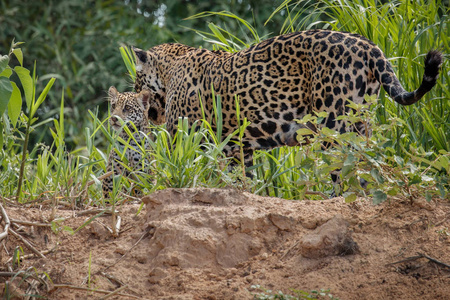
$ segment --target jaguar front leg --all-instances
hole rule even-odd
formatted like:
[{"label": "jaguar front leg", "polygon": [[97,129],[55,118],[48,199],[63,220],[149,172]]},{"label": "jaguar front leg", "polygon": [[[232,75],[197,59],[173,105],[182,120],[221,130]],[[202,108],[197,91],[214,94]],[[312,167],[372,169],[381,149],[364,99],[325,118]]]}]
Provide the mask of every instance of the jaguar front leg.
[{"label": "jaguar front leg", "polygon": [[109,155],[108,160],[106,173],[110,173],[112,171],[111,175],[103,179],[102,183],[102,187],[103,195],[104,199],[108,199],[112,197],[111,196],[114,190],[114,178],[118,175],[123,175],[128,176],[128,172],[123,167],[120,162],[121,162],[119,154],[117,153],[115,149],[112,149]]}]

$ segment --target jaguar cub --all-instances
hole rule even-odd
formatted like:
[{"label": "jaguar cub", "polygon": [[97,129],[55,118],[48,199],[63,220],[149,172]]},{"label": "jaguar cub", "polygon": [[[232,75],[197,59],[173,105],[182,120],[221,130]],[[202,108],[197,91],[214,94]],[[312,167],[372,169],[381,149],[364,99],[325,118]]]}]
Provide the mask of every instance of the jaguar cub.
[{"label": "jaguar cub", "polygon": [[[223,136],[231,134],[237,127],[235,104],[235,95],[240,99],[240,109],[242,117],[246,117],[251,123],[247,128],[243,140],[246,164],[251,166],[253,150],[258,149],[268,149],[286,145],[291,146],[298,145],[297,130],[306,126],[295,122],[308,114],[323,111],[328,112],[328,116],[322,125],[340,132],[355,131],[362,132],[364,126],[346,126],[345,120],[337,120],[338,116],[345,114],[350,109],[345,105],[347,98],[356,103],[365,103],[364,95],[378,95],[381,86],[394,101],[403,105],[411,105],[423,97],[436,83],[443,56],[437,51],[431,51],[425,56],[424,73],[420,87],[412,92],[405,91],[395,74],[390,63],[381,50],[371,41],[361,35],[327,30],[309,30],[278,36],[264,41],[248,49],[235,53],[194,48],[179,44],[163,44],[145,51],[133,48],[137,60],[135,88],[136,92],[149,91],[151,103],[159,109],[160,119],[166,118],[168,132],[175,133],[178,117],[188,117],[190,124],[202,117],[201,106],[198,99],[202,99],[208,120],[213,111],[212,89],[221,97],[223,112]],[[225,149],[227,156],[236,156],[239,151],[236,143],[230,143]]]},{"label": "jaguar cub", "polygon": [[[110,87],[108,92],[111,110],[111,116],[109,121],[112,129],[118,132],[120,137],[126,141],[129,140],[129,135],[123,130],[119,118],[126,123],[133,122],[136,128],[136,132],[133,126],[127,126],[133,134],[134,139],[130,139],[129,144],[129,146],[126,150],[125,156],[129,164],[130,169],[134,171],[142,169],[142,156],[139,150],[138,144],[144,143],[144,147],[148,149],[147,134],[149,131],[149,111],[152,106],[149,102],[150,97],[150,93],[145,90],[138,93],[127,92],[119,93],[115,87]],[[129,169],[123,167],[123,163],[118,153],[112,148],[108,159],[107,172],[113,171],[113,175],[107,177],[103,179],[102,185],[104,198],[110,198],[109,194],[113,189],[113,177],[114,175],[123,174],[125,177],[130,175]],[[123,148],[123,145],[118,146]]]}]

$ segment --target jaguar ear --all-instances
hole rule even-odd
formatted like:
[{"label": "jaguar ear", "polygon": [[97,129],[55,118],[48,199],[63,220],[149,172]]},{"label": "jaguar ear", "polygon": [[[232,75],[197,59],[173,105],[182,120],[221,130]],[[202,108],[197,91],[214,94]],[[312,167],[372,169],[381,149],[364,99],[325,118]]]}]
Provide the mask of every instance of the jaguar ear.
[{"label": "jaguar ear", "polygon": [[142,50],[138,48],[132,47],[132,49],[135,55],[136,59],[136,63],[139,64],[145,64],[148,60],[148,55],[147,51]]},{"label": "jaguar ear", "polygon": [[113,103],[117,101],[119,93],[115,87],[113,86],[111,86],[108,91],[109,99],[109,101]]},{"label": "jaguar ear", "polygon": [[138,98],[141,104],[146,111],[149,109],[150,93],[148,90],[143,90],[139,93]]}]

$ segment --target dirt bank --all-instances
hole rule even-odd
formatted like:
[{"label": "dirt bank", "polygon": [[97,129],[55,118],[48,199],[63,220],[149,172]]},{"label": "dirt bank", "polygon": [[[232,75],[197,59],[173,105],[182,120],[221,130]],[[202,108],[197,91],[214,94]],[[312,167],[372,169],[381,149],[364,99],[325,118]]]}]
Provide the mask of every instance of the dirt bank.
[{"label": "dirt bank", "polygon": [[[8,262],[17,246],[21,246],[25,254],[32,253],[22,242],[10,234],[3,242],[1,261],[3,271],[28,270],[28,276],[1,277],[2,291],[8,279],[10,294],[23,295],[31,287],[28,293],[36,293],[52,299],[88,299],[101,297],[122,287],[112,299],[192,299],[251,299],[262,291],[251,287],[257,285],[271,290],[294,294],[290,289],[307,291],[324,289],[338,299],[445,299],[450,297],[450,269],[443,264],[450,264],[450,204],[445,200],[419,205],[398,199],[374,207],[369,200],[360,199],[352,204],[346,204],[341,197],[323,201],[290,201],[274,198],[266,198],[231,190],[205,189],[167,189],[145,197],[146,208],[138,214],[139,204],[127,204],[120,207],[121,233],[114,239],[108,229],[111,217],[106,215],[99,217],[73,235],[64,230],[56,234],[48,227],[22,225],[13,228],[39,251],[54,249],[43,258],[32,257],[24,259],[19,267]],[[42,208],[18,208],[5,206],[10,218],[46,223],[52,211]],[[92,216],[75,211],[60,209],[56,214],[65,219],[60,225],[76,229]],[[96,289],[92,291],[79,290],[74,287]]]}]

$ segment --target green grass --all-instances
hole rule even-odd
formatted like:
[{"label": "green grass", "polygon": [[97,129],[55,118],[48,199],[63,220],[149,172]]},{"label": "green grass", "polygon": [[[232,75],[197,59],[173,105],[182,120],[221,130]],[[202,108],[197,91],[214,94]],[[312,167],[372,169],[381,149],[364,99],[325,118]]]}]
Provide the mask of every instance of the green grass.
[{"label": "green grass", "polygon": [[[20,202],[41,202],[48,200],[54,205],[78,206],[95,204],[106,207],[122,203],[133,187],[141,189],[145,194],[169,187],[223,187],[230,186],[247,189],[256,194],[294,199],[321,199],[330,194],[333,188],[328,175],[331,170],[341,167],[344,195],[348,201],[353,201],[357,195],[372,195],[377,203],[383,201],[389,196],[400,194],[409,197],[424,195],[428,199],[436,195],[448,198],[450,171],[450,100],[448,64],[445,60],[437,86],[417,104],[410,107],[403,107],[394,103],[382,92],[372,113],[361,109],[361,114],[352,118],[364,118],[372,120],[374,133],[370,140],[353,136],[344,136],[326,130],[317,134],[308,147],[286,147],[255,153],[255,165],[250,169],[256,176],[250,181],[243,177],[242,165],[233,171],[227,167],[231,160],[223,155],[223,147],[232,137],[239,141],[239,131],[223,140],[221,136],[221,116],[220,97],[217,97],[214,120],[198,121],[199,130],[189,130],[186,120],[180,120],[177,134],[171,137],[163,126],[155,127],[149,139],[151,149],[142,149],[149,172],[135,171],[132,177],[115,179],[116,192],[113,200],[106,201],[102,198],[100,176],[105,173],[108,154],[117,139],[97,111],[89,112],[84,131],[85,146],[70,152],[65,144],[71,135],[66,129],[65,95],[61,95],[60,106],[53,109],[59,113],[59,119],[33,119],[38,108],[43,102],[53,80],[46,80],[46,85],[34,78],[22,64],[20,44],[14,44],[9,54],[0,59],[0,93],[12,100],[0,102],[2,125],[0,164],[0,194],[4,198]],[[280,25],[280,33],[310,28],[329,28],[360,33],[372,39],[389,56],[399,78],[407,90],[414,90],[420,83],[423,71],[423,57],[429,49],[438,48],[448,57],[450,35],[448,9],[441,0],[428,5],[423,1],[397,1],[384,4],[373,0],[347,1],[320,1],[285,1],[273,14],[283,14],[287,21]],[[199,32],[214,48],[229,51],[237,51],[261,41],[260,37],[250,22],[230,13],[224,12],[217,13],[207,12],[193,17],[228,17],[230,22],[237,22],[241,32],[231,33],[215,24],[209,25],[211,33]],[[53,121],[51,145],[36,144],[27,149],[27,134]],[[134,71],[134,60],[128,49],[122,47],[121,52],[125,64],[133,79]],[[17,72],[22,86],[15,87],[8,78]],[[359,188],[358,178],[365,178],[369,183],[369,190]],[[325,150],[319,145],[325,140],[332,141],[336,147]],[[18,65],[12,65],[12,56],[18,57]],[[103,140],[108,140],[111,144],[105,148]],[[310,116],[314,121],[324,116]],[[43,89],[44,94],[36,94]]]}]

